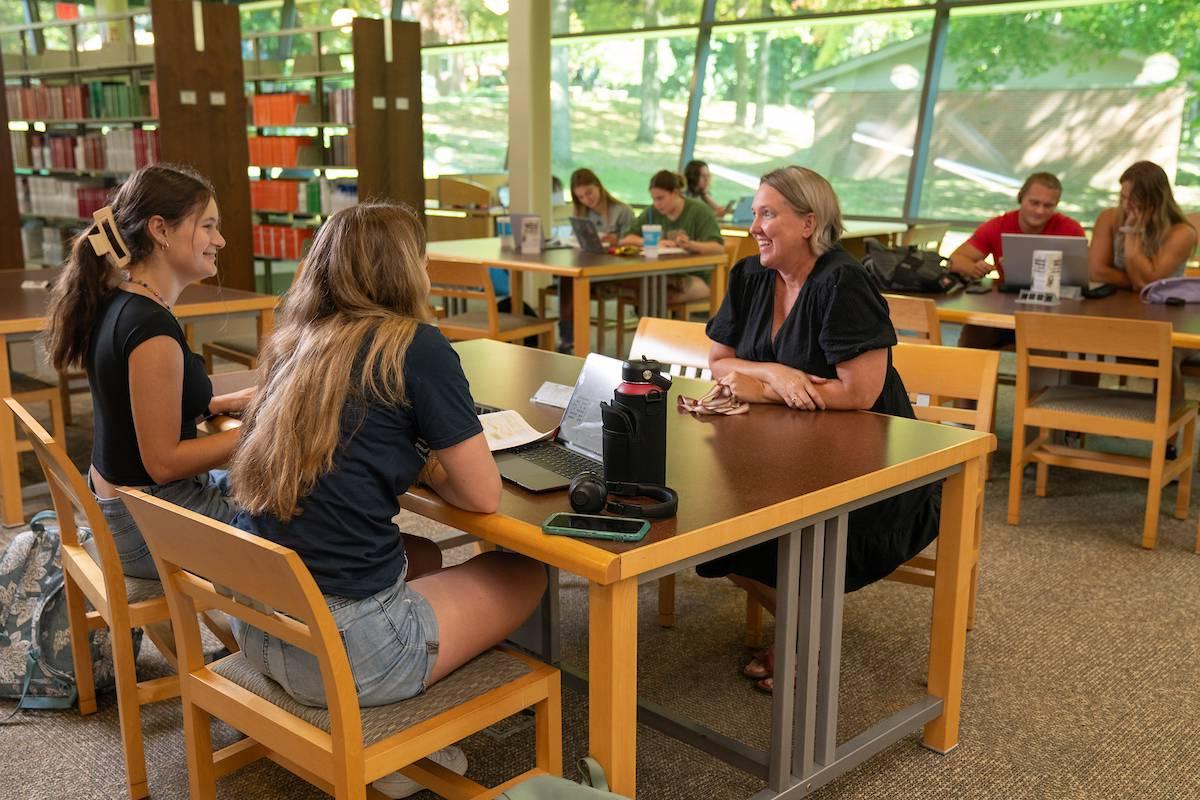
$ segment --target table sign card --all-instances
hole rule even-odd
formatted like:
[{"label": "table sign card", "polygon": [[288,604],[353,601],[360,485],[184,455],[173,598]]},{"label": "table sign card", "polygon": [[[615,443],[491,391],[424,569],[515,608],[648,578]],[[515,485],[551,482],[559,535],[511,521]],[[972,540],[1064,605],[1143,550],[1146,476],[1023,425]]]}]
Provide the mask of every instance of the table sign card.
[{"label": "table sign card", "polygon": [[1063,253],[1057,250],[1034,250],[1032,256],[1032,291],[1048,295],[1059,296]]}]

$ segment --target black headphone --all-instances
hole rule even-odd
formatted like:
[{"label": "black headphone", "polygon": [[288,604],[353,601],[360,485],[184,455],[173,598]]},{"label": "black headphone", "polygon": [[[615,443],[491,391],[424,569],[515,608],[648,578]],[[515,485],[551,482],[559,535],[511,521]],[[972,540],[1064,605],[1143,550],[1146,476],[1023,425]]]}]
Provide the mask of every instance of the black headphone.
[{"label": "black headphone", "polygon": [[[667,518],[676,515],[678,506],[678,494],[668,487],[649,484],[618,482],[607,482],[595,471],[586,471],[575,477],[569,487],[569,498],[572,509],[580,513],[597,513],[604,511],[617,515],[651,519]],[[657,502],[647,504],[627,503],[608,499],[609,494],[621,497],[647,497]]]}]

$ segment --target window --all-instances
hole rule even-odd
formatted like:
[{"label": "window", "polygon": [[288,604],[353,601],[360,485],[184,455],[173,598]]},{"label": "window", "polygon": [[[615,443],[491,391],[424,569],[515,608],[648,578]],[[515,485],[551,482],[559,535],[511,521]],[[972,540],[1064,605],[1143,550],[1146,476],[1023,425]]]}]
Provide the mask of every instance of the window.
[{"label": "window", "polygon": [[609,191],[626,203],[648,204],[648,179],[660,169],[677,169],[694,57],[696,31],[688,30],[683,33],[629,34],[593,40],[558,42],[552,48],[552,171],[568,186],[570,173],[581,166],[594,170]]},{"label": "window", "polygon": [[1142,159],[1158,162],[1177,183],[1176,197],[1185,208],[1200,206],[1197,130],[1200,111],[1186,75],[1197,64],[1196,23],[1200,23],[1200,6],[1184,0],[1166,0],[1154,4],[1118,3],[1069,7],[1041,2],[1016,11],[979,8],[953,10],[932,130],[929,164],[925,175],[921,211],[922,217],[980,220],[1015,206],[1016,190],[1030,172],[1051,171],[1065,184],[1060,210],[1090,226],[1100,210],[1115,203],[1119,175],[1130,164]]},{"label": "window", "polygon": [[815,170],[831,180],[846,214],[896,216],[901,215],[915,134],[932,17],[932,12],[906,13],[832,21],[790,22],[714,30],[694,156],[710,164],[713,198],[723,203],[754,192],[761,174],[779,166],[798,164]]},{"label": "window", "polygon": [[508,139],[508,56],[506,44],[460,48],[437,48],[425,50],[422,57],[423,122],[425,146],[425,176],[430,177],[441,174],[461,174],[475,172],[500,172],[505,171]]}]

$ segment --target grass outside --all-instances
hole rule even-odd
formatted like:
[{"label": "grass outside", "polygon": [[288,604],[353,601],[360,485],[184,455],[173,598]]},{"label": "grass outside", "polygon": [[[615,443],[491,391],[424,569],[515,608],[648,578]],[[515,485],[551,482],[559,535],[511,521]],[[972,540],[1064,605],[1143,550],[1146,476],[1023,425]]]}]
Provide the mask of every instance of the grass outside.
[{"label": "grass outside", "polygon": [[[571,119],[571,161],[553,163],[553,173],[566,183],[574,168],[590,167],[618,199],[633,204],[648,204],[648,180],[656,170],[677,168],[686,104],[669,101],[661,103],[662,125],[653,142],[643,144],[635,141],[640,108],[637,98],[616,98],[581,109],[578,103]],[[715,198],[724,202],[752,193],[759,175],[777,166],[794,163],[823,169],[812,161],[810,147],[811,131],[795,129],[794,115],[770,115],[766,130],[756,132],[702,120],[695,153],[715,166],[712,191]],[[503,171],[507,144],[507,96],[492,90],[425,105],[427,174],[431,167],[446,174],[476,171]],[[923,191],[922,217],[981,221],[1014,205],[1013,192],[991,190],[964,178],[942,172],[931,166]],[[847,215],[901,217],[907,177],[858,178],[827,173]],[[1068,185],[1060,209],[1089,226],[1101,210],[1116,203],[1116,187],[1110,189]],[[1176,197],[1185,209],[1200,209],[1200,185],[1192,185],[1192,165],[1200,159],[1200,153],[1181,152],[1181,175],[1189,182],[1176,188]]]}]

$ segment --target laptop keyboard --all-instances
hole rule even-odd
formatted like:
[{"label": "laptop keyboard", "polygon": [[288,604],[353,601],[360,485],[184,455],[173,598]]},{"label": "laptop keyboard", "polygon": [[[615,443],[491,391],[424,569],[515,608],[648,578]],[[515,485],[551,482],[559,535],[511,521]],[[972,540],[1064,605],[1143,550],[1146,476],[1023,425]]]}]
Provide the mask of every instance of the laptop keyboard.
[{"label": "laptop keyboard", "polygon": [[552,443],[538,442],[513,450],[524,459],[566,478],[571,479],[586,471],[602,472],[602,466],[599,462]]}]

